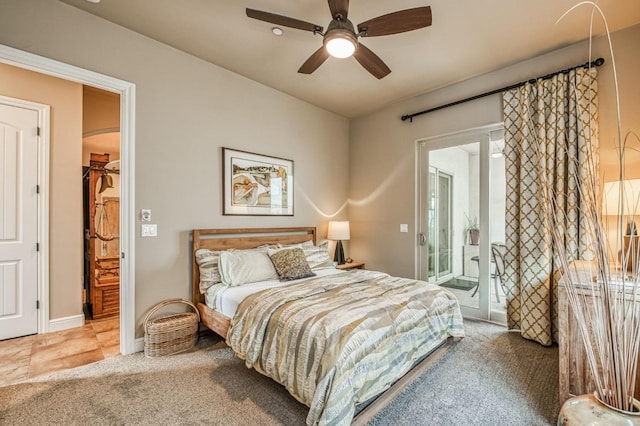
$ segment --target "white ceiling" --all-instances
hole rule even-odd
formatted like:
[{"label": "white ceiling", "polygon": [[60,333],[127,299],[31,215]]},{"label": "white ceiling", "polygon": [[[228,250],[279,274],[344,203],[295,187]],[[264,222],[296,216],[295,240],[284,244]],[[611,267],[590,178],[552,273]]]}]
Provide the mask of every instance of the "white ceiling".
[{"label": "white ceiling", "polygon": [[[322,43],[322,36],[283,27],[284,35],[277,37],[270,32],[273,25],[246,17],[245,8],[253,8],[291,17],[327,27],[330,17],[327,1],[320,0],[103,0],[97,4],[82,0],[60,0],[86,11],[325,109],[347,117],[356,117],[404,99],[458,82],[579,41],[588,37],[590,6],[581,6],[556,25],[556,19],[579,1],[575,0],[385,0],[351,1],[348,17],[355,25],[370,18],[403,9],[431,5],[433,19],[432,26],[407,33],[362,39],[363,43],[377,54],[393,71],[380,81],[371,75],[352,58],[340,59],[330,58],[310,76],[297,73],[298,68]],[[598,0],[612,32],[640,23],[640,0]],[[604,33],[600,21],[595,27],[598,34]]]}]

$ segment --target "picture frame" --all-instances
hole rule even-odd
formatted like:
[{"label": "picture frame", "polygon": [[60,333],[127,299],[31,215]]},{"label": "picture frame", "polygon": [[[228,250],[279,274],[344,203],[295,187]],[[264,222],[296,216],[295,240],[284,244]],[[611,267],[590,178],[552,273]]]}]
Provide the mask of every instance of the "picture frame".
[{"label": "picture frame", "polygon": [[294,187],[293,160],[286,159],[223,147],[222,151],[223,165],[222,169],[223,177],[223,215],[294,216],[294,203],[293,199]]}]

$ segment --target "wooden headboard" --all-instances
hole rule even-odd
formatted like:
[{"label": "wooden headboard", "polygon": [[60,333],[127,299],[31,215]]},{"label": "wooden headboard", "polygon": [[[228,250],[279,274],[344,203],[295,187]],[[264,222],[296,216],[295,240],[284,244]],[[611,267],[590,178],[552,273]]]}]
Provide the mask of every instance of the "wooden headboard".
[{"label": "wooden headboard", "polygon": [[316,227],[291,227],[289,228],[242,228],[220,229],[193,229],[192,274],[192,296],[194,304],[204,303],[204,297],[199,290],[199,269],[195,259],[195,251],[201,248],[206,248],[211,250],[244,249],[254,248],[266,244],[294,244],[311,240],[316,245]]}]

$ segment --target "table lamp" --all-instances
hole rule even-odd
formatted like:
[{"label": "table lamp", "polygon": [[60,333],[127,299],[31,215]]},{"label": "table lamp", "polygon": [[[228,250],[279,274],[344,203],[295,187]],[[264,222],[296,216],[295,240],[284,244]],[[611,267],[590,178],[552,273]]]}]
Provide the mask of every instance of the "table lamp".
[{"label": "table lamp", "polygon": [[626,229],[621,249],[618,254],[618,260],[622,266],[626,257],[626,270],[632,272],[637,264],[640,247],[638,239],[638,234],[635,222],[636,213],[640,213],[639,209],[640,199],[640,179],[631,179],[629,180],[621,180],[604,183],[603,210],[603,215],[608,216],[613,216],[626,217],[627,222]]},{"label": "table lamp", "polygon": [[[632,179],[628,180],[621,180],[610,182],[604,182],[603,210],[602,214],[608,216],[625,216],[627,219],[627,226],[626,235],[637,235],[637,231],[635,223],[635,218],[636,214],[640,214],[639,206],[640,198],[640,179]],[[621,193],[623,198],[620,200]]]},{"label": "table lamp", "polygon": [[327,238],[330,240],[335,240],[337,241],[335,250],[334,261],[340,264],[345,264],[345,259],[344,252],[342,244],[342,240],[350,240],[350,230],[348,221],[330,221],[328,227],[328,231]]}]

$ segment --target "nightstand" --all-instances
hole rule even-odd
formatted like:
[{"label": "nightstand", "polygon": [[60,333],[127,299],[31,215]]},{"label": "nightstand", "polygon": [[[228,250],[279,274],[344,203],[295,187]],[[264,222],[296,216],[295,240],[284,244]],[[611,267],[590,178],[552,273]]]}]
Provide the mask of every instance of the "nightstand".
[{"label": "nightstand", "polygon": [[361,269],[365,269],[365,263],[363,262],[350,262],[352,263],[347,263],[339,265],[336,266],[337,269],[344,270]]}]

